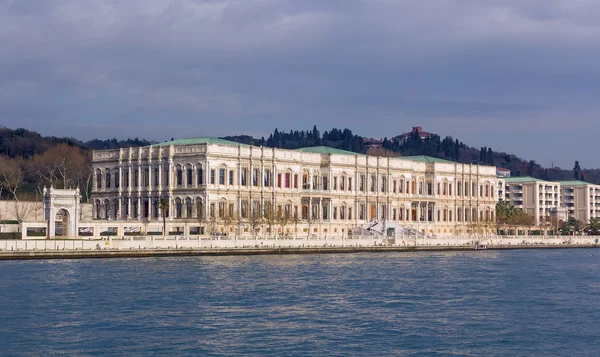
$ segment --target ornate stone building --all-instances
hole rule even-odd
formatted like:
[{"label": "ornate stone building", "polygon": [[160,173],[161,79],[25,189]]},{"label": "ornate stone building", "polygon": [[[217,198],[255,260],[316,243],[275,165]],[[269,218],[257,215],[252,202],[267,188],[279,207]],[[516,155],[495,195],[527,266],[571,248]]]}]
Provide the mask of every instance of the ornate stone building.
[{"label": "ornate stone building", "polygon": [[[347,234],[351,228],[365,227],[371,222],[384,220],[428,234],[464,234],[470,231],[492,229],[490,222],[495,220],[495,204],[498,199],[496,167],[464,164],[424,156],[395,158],[369,156],[326,147],[314,147],[295,150],[276,149],[250,146],[213,138],[197,138],[172,141],[146,147],[96,151],[93,155],[93,214],[95,219],[125,221],[148,230],[162,228],[161,198],[165,200],[167,231],[185,234],[226,233],[232,235],[268,234],[273,229],[286,234],[338,235]],[[259,225],[256,216],[288,216],[276,223],[264,218]]]}]

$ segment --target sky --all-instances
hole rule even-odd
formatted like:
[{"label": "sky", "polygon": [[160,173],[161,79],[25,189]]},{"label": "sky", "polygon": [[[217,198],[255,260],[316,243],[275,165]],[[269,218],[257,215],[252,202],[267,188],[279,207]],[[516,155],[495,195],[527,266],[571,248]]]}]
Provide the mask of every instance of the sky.
[{"label": "sky", "polygon": [[600,129],[600,1],[591,0],[137,0],[0,0],[0,126],[32,129],[44,135],[71,136],[82,140],[136,137],[160,141],[178,138],[243,134],[266,137],[276,128],[283,131],[309,129],[316,124],[321,131],[346,127],[363,136],[379,138],[396,136],[418,125],[443,137],[450,135],[474,147],[484,146],[569,170],[577,159],[583,168],[600,168],[597,140]]}]

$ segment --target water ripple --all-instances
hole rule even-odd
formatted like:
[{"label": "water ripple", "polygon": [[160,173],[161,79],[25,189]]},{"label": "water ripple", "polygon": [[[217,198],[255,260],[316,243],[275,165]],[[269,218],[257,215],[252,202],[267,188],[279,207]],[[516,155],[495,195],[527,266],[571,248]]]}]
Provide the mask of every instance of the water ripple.
[{"label": "water ripple", "polygon": [[166,355],[247,356],[399,356],[404,355],[427,356],[595,356],[600,347],[598,340],[600,311],[595,304],[600,282],[596,275],[600,264],[600,250],[512,251],[403,253],[333,255],[296,255],[241,257],[204,257],[86,260],[14,261],[0,262],[2,270],[0,304],[0,354],[10,356],[84,356],[103,355],[126,356]]}]

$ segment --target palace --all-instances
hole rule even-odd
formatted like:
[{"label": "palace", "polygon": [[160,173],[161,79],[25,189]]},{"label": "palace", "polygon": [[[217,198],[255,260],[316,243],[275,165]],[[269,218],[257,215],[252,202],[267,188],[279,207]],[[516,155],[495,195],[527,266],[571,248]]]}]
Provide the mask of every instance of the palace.
[{"label": "palace", "polygon": [[[187,235],[216,233],[234,235],[269,234],[272,228],[279,234],[316,235],[344,235],[357,228],[364,228],[373,222],[386,222],[427,234],[451,235],[472,232],[494,231],[495,205],[499,198],[497,188],[504,185],[502,178],[496,178],[496,167],[458,163],[425,156],[392,158],[369,156],[327,147],[314,147],[292,150],[250,146],[215,138],[197,138],[171,141],[144,147],[93,151],[93,219],[98,220],[114,220],[162,230],[163,213],[169,233],[176,232]],[[266,217],[267,211],[291,217],[290,222],[268,228],[264,223],[257,225],[255,217]]]}]

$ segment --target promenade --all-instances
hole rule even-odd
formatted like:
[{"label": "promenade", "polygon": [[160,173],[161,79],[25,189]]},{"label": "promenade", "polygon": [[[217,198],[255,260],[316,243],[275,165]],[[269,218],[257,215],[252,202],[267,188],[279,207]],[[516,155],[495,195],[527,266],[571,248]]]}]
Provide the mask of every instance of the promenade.
[{"label": "promenade", "polygon": [[0,240],[0,260],[13,259],[56,259],[176,256],[252,255],[275,254],[328,254],[332,253],[434,251],[457,251],[503,249],[538,249],[585,248],[598,247],[600,237],[590,236],[507,236],[479,237],[473,236],[424,238],[404,237],[389,239],[383,237],[369,236],[367,237],[356,237],[352,239],[339,237],[309,239],[305,238],[283,239],[278,238],[258,239],[237,239],[233,237],[129,237],[100,239],[70,239],[58,240],[52,239],[30,240]]}]

